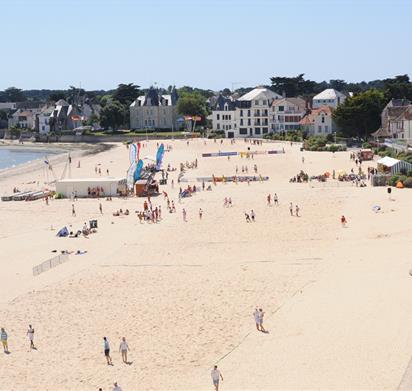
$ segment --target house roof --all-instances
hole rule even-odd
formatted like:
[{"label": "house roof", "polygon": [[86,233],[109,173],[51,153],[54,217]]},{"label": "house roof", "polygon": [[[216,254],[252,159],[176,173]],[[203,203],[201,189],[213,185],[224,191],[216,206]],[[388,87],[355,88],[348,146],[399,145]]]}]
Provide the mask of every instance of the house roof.
[{"label": "house roof", "polygon": [[397,164],[400,160],[392,158],[392,157],[385,156],[377,161],[377,163],[383,165],[387,167],[391,167]]},{"label": "house roof", "polygon": [[299,123],[302,125],[309,125],[315,122],[315,117],[321,114],[332,115],[332,108],[328,106],[322,106],[316,109],[312,109],[310,113],[305,116]]},{"label": "house roof", "polygon": [[[394,118],[393,114],[392,116],[391,114],[391,120],[397,121],[402,120],[412,120],[412,105],[407,105],[409,106],[400,107],[396,107],[396,109],[401,109],[396,111],[400,112],[398,116]],[[394,108],[395,107],[390,108],[393,110]]]},{"label": "house roof", "polygon": [[57,101],[55,105],[58,106],[69,106],[69,103],[63,99],[61,99]]},{"label": "house roof", "polygon": [[345,98],[347,97],[342,93],[334,89],[326,89],[320,93],[313,98],[313,100],[322,100],[337,99],[338,97]]},{"label": "house roof", "polygon": [[13,118],[14,117],[24,116],[29,117],[34,115],[32,111],[22,110],[24,111],[17,110],[19,111],[17,111],[13,114]]},{"label": "house roof", "polygon": [[390,136],[389,132],[386,129],[380,128],[378,130],[370,134],[374,137],[388,137]]},{"label": "house roof", "polygon": [[240,101],[249,101],[262,97],[266,98],[268,100],[274,99],[278,99],[283,98],[278,94],[266,88],[262,87],[258,87],[245,94],[238,99]]},{"label": "house roof", "polygon": [[283,104],[288,103],[297,106],[302,109],[305,109],[306,105],[306,104],[305,100],[301,98],[297,98],[291,97],[292,98],[287,98],[277,99],[273,101],[272,106],[285,105]]}]

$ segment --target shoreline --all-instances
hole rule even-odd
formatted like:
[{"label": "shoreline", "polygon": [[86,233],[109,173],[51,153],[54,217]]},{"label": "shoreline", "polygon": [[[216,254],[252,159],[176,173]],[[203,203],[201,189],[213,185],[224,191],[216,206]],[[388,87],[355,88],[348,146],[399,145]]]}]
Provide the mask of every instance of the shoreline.
[{"label": "shoreline", "polygon": [[[81,156],[88,156],[97,154],[109,150],[115,146],[115,144],[106,143],[94,144],[90,144],[84,143],[80,144],[76,143],[70,143],[66,144],[62,143],[56,143],[52,145],[44,143],[26,143],[22,145],[13,143],[0,143],[0,149],[3,147],[9,149],[18,149],[30,151],[44,151],[46,155],[48,150],[49,152],[54,154],[48,159],[53,165],[63,163],[67,158],[66,154],[70,154],[73,158],[77,158]],[[0,170],[0,181],[13,176],[37,171],[42,168],[43,163],[43,158],[40,157],[31,161],[19,164],[13,167],[7,167]]]}]

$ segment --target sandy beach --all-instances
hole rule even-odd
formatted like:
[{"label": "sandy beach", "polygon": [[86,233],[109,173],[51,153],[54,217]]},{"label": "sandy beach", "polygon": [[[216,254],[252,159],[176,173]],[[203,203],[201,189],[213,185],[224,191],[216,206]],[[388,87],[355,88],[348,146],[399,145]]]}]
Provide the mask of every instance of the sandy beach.
[{"label": "sandy beach", "polygon": [[[411,192],[394,188],[390,200],[384,188],[360,187],[330,179],[326,182],[288,183],[301,169],[311,175],[357,167],[349,157],[350,152],[300,152],[300,144],[271,143],[255,146],[239,140],[234,144],[200,140],[164,141],[174,148],[165,154],[164,167],[198,159],[198,168],[186,170],[185,177],[189,182],[177,184],[178,170],[170,174],[168,184],[161,187],[176,204],[177,213],[168,214],[163,194],[152,199],[153,206],[162,206],[162,221],[156,224],[140,223],[134,211],[142,209],[144,198],[82,199],[75,201],[76,217],[71,216],[71,200],[20,202],[0,202],[0,237],[2,281],[0,285],[0,326],[7,330],[10,354],[0,354],[0,390],[109,390],[116,380],[123,390],[214,390],[209,372],[216,363],[225,377],[219,390],[296,389],[406,389],[412,382],[407,370],[412,350],[412,301],[409,250],[411,239]],[[102,175],[125,176],[129,163],[128,149],[117,143],[111,148],[95,154],[73,153],[71,176],[75,178],[96,177],[95,167],[101,167]],[[261,175],[270,177],[267,182],[223,183],[178,202],[179,186],[200,185],[194,178],[215,175],[235,175],[235,166],[247,165],[251,176],[255,163]],[[9,194],[15,186],[23,190],[45,185],[45,167],[33,165],[30,170],[19,168],[0,177],[0,195]],[[65,226],[76,229],[95,217],[98,221],[98,232],[87,238],[57,238],[56,231]],[[31,268],[63,251],[88,251],[82,255],[69,254],[69,261],[34,278]],[[285,150],[285,154],[255,155],[253,160],[239,157],[201,157],[202,152],[245,151],[248,146],[253,150]],[[266,333],[256,331],[253,315],[256,306],[264,308]],[[128,340],[130,365],[122,364],[119,347],[122,336]],[[109,339],[114,366],[107,366],[103,352],[103,336]],[[36,350],[30,350],[26,332],[29,324],[34,325]],[[143,142],[142,155],[155,155],[157,141]],[[52,165],[57,176],[62,174],[65,163],[60,157]],[[267,206],[266,197],[277,193],[280,205]],[[289,202],[300,206],[300,217],[290,216]],[[255,223],[246,223],[244,213],[253,210],[256,215]],[[112,213],[121,208],[130,210],[130,216],[113,217]],[[232,197],[233,207],[223,207],[224,197]],[[341,226],[341,214],[349,220],[346,229]],[[363,168],[374,166],[375,162],[363,162]],[[187,211],[187,223],[182,218],[182,208]],[[371,210],[375,205],[382,207],[378,214]],[[204,212],[201,220],[198,215],[200,207]]]}]

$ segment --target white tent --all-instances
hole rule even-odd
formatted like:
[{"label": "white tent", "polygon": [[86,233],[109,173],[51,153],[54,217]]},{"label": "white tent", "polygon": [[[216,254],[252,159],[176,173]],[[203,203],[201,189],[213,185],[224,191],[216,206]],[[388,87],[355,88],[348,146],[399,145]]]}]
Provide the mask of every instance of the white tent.
[{"label": "white tent", "polygon": [[65,179],[56,182],[56,192],[64,195],[64,197],[69,198],[75,194],[80,198],[83,197],[89,197],[91,192],[98,188],[99,192],[102,197],[109,196],[117,196],[120,191],[124,191],[126,180],[125,178],[100,177],[98,178]]},{"label": "white tent", "polygon": [[386,156],[382,158],[377,161],[378,166],[383,166],[384,170],[386,167],[386,171],[390,170],[391,174],[396,174],[401,172],[402,171],[412,171],[412,164],[402,160],[400,160]]}]

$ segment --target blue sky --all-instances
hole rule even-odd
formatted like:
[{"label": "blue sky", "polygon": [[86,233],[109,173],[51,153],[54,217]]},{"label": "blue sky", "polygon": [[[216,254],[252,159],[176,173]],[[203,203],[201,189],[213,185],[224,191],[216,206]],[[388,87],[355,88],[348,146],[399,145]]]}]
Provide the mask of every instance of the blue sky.
[{"label": "blue sky", "polygon": [[0,21],[1,31],[0,90],[13,85],[23,89],[40,88],[66,88],[70,85],[81,85],[86,89],[110,89],[123,82],[133,82],[144,87],[155,84],[166,87],[171,84],[217,89],[245,86],[268,84],[271,75],[292,76],[301,73],[314,80],[344,79],[348,81],[372,80],[412,72],[412,52],[408,43],[412,34],[412,0],[406,0],[135,0],[0,0]]}]

